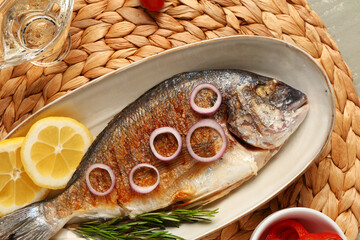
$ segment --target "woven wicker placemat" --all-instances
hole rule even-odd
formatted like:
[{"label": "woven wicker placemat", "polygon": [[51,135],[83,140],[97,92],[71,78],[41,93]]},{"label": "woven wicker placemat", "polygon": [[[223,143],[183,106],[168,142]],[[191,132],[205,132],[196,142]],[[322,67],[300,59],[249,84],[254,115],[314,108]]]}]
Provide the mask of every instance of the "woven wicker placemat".
[{"label": "woven wicker placemat", "polygon": [[279,209],[292,206],[304,206],[319,210],[331,217],[342,228],[348,239],[355,239],[358,233],[360,218],[360,148],[355,147],[360,144],[360,103],[353,84],[351,72],[339,53],[338,47],[317,15],[304,0],[167,0],[161,12],[148,12],[142,8],[140,0],[75,0],[73,16],[70,32],[72,36],[72,49],[64,61],[52,67],[43,68],[27,63],[0,71],[0,137],[3,138],[13,127],[48,103],[100,76],[135,61],[173,47],[210,38],[240,34],[268,36],[285,40],[302,48],[317,60],[324,68],[332,84],[336,99],[336,119],[334,131],[330,142],[321,156],[301,178],[265,206],[206,238],[207,239],[248,239],[252,231],[265,216]]}]

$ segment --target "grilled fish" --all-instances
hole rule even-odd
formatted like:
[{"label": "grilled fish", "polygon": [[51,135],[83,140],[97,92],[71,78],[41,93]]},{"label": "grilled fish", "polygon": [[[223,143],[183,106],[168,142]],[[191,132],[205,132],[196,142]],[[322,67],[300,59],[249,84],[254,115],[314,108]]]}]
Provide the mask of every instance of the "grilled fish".
[{"label": "grilled fish", "polygon": [[[252,73],[238,70],[206,70],[206,71],[182,73],[174,76],[151,89],[116,115],[113,119],[97,137],[88,150],[64,191],[56,197],[32,204],[0,218],[0,239],[49,239],[54,235],[70,220],[75,217],[87,217],[106,218],[120,216],[135,217],[140,214],[166,208],[182,206],[195,206],[208,203],[226,194],[257,173],[279,149],[305,118],[309,108],[306,95],[282,82]],[[189,128],[203,118],[212,118],[220,124],[226,134],[227,148],[221,158],[212,162],[199,162],[192,158],[184,146],[178,158],[169,162],[159,161],[149,149],[149,136],[155,129],[166,126],[171,126],[179,132],[184,142]],[[221,91],[222,103],[217,112],[209,116],[200,115],[192,110],[189,103],[189,97],[192,89],[200,83],[211,83]],[[86,185],[85,170],[94,163],[102,163],[110,166],[116,177],[115,189],[107,196],[98,196],[91,193]],[[146,194],[137,193],[129,185],[129,173],[133,167],[140,163],[147,163],[157,167],[160,174],[160,182],[154,191]],[[223,142],[219,134],[214,129],[204,127],[197,130],[191,137],[191,146],[199,156],[214,156]],[[169,155],[177,146],[172,135],[162,134],[156,138],[155,144],[161,155]],[[219,96],[212,90],[203,89],[196,96],[196,105],[203,107],[211,107]],[[110,177],[99,170],[94,170],[91,176],[91,182],[98,191],[106,190],[110,184]],[[149,171],[143,171],[138,177],[140,185],[153,181],[154,175]]]}]

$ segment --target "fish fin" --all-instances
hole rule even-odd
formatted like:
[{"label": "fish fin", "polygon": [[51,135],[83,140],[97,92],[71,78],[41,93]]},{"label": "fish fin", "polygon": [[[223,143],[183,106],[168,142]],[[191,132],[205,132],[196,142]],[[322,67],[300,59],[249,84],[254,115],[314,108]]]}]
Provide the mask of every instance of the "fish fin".
[{"label": "fish fin", "polygon": [[211,192],[210,193],[197,198],[192,199],[191,201],[187,202],[180,207],[190,209],[195,208],[202,208],[207,205],[227,195],[231,192],[236,189],[242,184],[251,178],[254,175],[251,175],[246,178],[241,180],[234,184],[224,189],[219,191]]},{"label": "fish fin", "polygon": [[44,215],[44,208],[43,203],[38,202],[17,210],[0,218],[0,240],[21,239],[27,240],[44,239],[50,239],[57,231],[61,229],[66,222],[62,221],[53,221],[53,218],[50,223],[49,221]]}]

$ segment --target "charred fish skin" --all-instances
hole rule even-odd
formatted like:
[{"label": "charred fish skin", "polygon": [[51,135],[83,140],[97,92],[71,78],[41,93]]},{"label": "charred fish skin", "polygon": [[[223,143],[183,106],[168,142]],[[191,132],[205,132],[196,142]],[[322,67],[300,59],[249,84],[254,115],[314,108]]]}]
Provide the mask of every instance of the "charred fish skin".
[{"label": "charred fish skin", "polygon": [[[139,214],[164,208],[176,204],[203,204],[222,196],[256,174],[279,149],[304,118],[308,110],[305,95],[287,85],[259,75],[238,70],[209,70],[205,71],[178,74],[154,87],[120,112],[97,137],[85,155],[64,192],[57,197],[31,205],[0,218],[0,239],[48,239],[58,231],[73,217],[114,217],[120,215],[134,217]],[[213,118],[222,126],[226,134],[228,145],[225,153],[220,160],[209,163],[198,162],[190,157],[185,147],[178,158],[170,162],[162,162],[156,159],[147,144],[152,131],[159,127],[170,126],[176,129],[182,136],[184,143],[187,132],[192,125],[203,118]],[[203,116],[193,112],[189,104],[189,96],[194,86],[205,82],[213,84],[221,91],[223,102],[219,110],[213,116]],[[92,163],[104,163],[111,167],[116,177],[115,189],[108,195],[100,197],[90,193],[85,182],[85,171]],[[140,163],[148,163],[157,167],[160,173],[160,184],[152,193],[140,194],[133,191],[129,184],[128,175],[133,166]],[[199,154],[213,154],[222,142],[220,137],[214,130],[205,129],[194,133],[192,140],[193,149]],[[217,97],[212,91],[202,90],[197,98],[197,104],[210,107]],[[101,189],[106,189],[110,181],[109,177],[95,172],[92,181]],[[168,138],[158,145],[163,149],[172,149]],[[152,175],[144,172],[143,181],[148,181]],[[275,141],[271,142],[271,135],[275,136]],[[288,100],[280,106],[279,102]]]}]

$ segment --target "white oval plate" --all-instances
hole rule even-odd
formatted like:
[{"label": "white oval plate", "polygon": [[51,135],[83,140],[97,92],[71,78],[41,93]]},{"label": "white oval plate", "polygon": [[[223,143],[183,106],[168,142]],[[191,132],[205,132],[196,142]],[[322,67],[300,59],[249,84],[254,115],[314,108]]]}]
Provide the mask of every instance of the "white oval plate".
[{"label": "white oval plate", "polygon": [[[208,69],[228,69],[233,68],[246,70],[278,79],[306,93],[311,108],[305,120],[277,155],[257,175],[227,196],[213,203],[209,208],[219,208],[219,212],[210,224],[184,224],[179,228],[169,229],[172,233],[181,236],[186,239],[193,239],[202,237],[230,223],[252,211],[272,198],[304,172],[307,168],[320,154],[329,140],[333,127],[335,116],[335,106],[332,88],[323,70],[308,54],[296,47],[285,42],[270,38],[249,36],[234,36],[224,38],[208,40],[172,49],[134,63],[93,81],[45,107],[24,122],[10,134],[14,136],[24,135],[28,128],[37,120],[47,116],[66,116],[74,118],[85,124],[95,136],[101,131],[114,115],[149,89],[164,80],[178,73]],[[68,230],[63,230],[56,238],[75,238]]]}]

